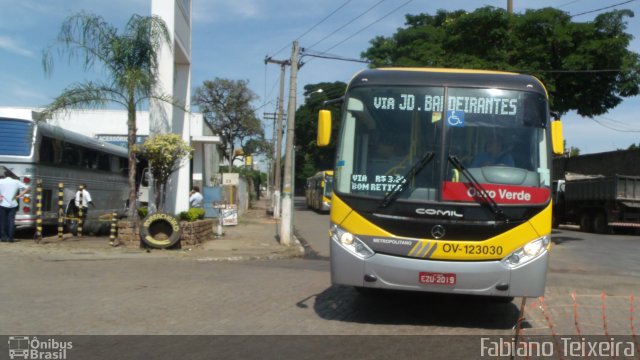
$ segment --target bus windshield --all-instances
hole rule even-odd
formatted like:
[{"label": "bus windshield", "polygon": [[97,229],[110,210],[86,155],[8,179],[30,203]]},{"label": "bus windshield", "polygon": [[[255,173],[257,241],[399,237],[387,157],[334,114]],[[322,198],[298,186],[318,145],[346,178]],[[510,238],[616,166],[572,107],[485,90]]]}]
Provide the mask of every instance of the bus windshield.
[{"label": "bus windshield", "polygon": [[333,176],[331,175],[327,175],[325,176],[324,189],[324,196],[331,198],[333,190]]},{"label": "bus windshield", "polygon": [[28,156],[31,154],[33,131],[33,123],[31,122],[18,119],[0,118],[0,134],[3,134],[3,138],[0,142],[0,155],[15,156]]},{"label": "bus windshield", "polygon": [[[548,147],[545,129],[548,122],[548,111],[545,98],[541,93],[489,88],[379,86],[359,86],[351,89],[346,98],[336,168],[335,191],[340,194],[377,199],[382,199],[397,187],[403,186],[398,200],[423,201],[477,202],[480,195],[476,186],[471,186],[471,177],[499,204],[542,204],[548,202],[550,182]],[[449,161],[454,156],[462,166],[462,171]]]}]

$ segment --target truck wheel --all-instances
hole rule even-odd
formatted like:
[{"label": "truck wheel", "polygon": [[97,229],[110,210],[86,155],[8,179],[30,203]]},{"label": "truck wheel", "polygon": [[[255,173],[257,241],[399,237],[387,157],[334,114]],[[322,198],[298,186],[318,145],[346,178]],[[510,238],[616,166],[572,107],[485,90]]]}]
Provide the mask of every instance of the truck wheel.
[{"label": "truck wheel", "polygon": [[593,220],[593,230],[595,233],[602,234],[606,233],[608,229],[608,227],[605,214],[602,212],[598,212],[595,216]]},{"label": "truck wheel", "polygon": [[592,230],[592,226],[591,215],[587,212],[583,212],[580,217],[580,221],[579,225],[582,232],[591,232]]}]

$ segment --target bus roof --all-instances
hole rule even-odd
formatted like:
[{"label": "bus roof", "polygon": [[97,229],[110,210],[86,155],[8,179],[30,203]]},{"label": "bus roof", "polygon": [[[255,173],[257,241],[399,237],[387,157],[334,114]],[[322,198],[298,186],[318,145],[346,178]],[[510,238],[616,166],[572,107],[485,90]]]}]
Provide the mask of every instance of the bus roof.
[{"label": "bus roof", "polygon": [[547,96],[546,89],[538,79],[530,75],[507,72],[484,70],[432,68],[402,68],[389,68],[367,69],[356,74],[350,82],[349,87],[380,85],[431,86],[472,87],[493,88],[537,92]]},{"label": "bus roof", "polygon": [[324,171],[319,171],[312,176],[307,179],[317,178],[321,178],[325,176],[333,176],[333,170],[322,170]]},{"label": "bus roof", "polygon": [[74,144],[81,145],[87,148],[109,153],[121,157],[128,157],[128,150],[122,147],[102,141],[77,133],[50,124],[42,123],[37,123],[38,128],[42,134],[58,139],[60,139]]}]

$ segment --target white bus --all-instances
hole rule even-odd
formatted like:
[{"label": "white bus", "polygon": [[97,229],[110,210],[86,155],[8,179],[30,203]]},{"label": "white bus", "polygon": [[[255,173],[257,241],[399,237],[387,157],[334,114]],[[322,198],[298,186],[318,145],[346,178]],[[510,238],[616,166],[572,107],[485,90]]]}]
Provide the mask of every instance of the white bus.
[{"label": "white bus", "polygon": [[59,208],[58,201],[58,188],[60,182],[64,184],[63,198],[65,215],[75,213],[74,196],[80,184],[85,184],[91,195],[95,208],[89,207],[87,223],[100,218],[104,220],[114,211],[123,213],[128,195],[128,154],[127,149],[100,141],[45,123],[35,122],[32,111],[20,109],[0,110],[0,132],[3,136],[0,146],[0,171],[9,170],[12,176],[30,187],[31,191],[20,200],[16,220],[16,229],[30,229],[36,226],[36,180],[41,178],[43,187],[42,208],[44,225],[57,224]]}]

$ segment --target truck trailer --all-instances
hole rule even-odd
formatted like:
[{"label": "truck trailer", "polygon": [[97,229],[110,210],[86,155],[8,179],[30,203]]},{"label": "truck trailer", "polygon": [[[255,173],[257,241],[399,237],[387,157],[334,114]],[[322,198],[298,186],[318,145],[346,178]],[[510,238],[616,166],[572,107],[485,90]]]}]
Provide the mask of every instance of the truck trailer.
[{"label": "truck trailer", "polygon": [[553,223],[555,227],[561,224],[578,224],[581,231],[587,232],[602,233],[626,229],[636,231],[640,230],[640,176],[620,175],[603,176],[593,175],[584,175],[565,173],[565,179],[554,181],[554,192]]}]

